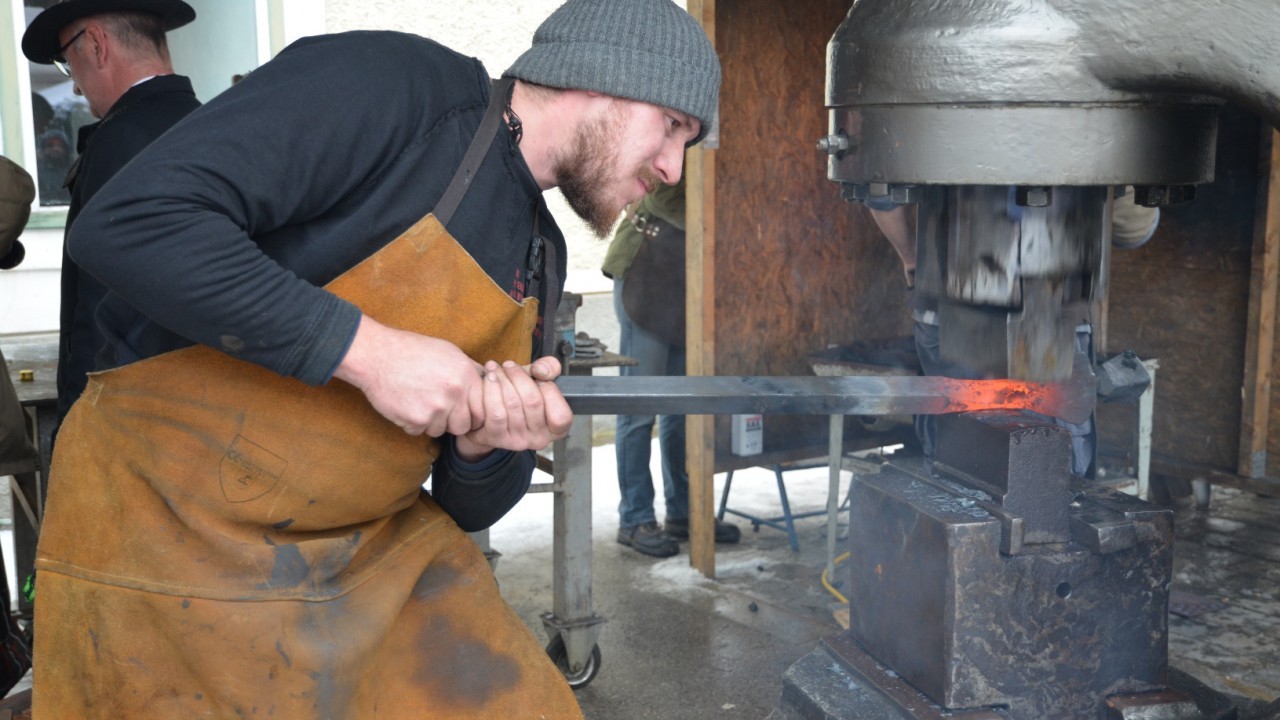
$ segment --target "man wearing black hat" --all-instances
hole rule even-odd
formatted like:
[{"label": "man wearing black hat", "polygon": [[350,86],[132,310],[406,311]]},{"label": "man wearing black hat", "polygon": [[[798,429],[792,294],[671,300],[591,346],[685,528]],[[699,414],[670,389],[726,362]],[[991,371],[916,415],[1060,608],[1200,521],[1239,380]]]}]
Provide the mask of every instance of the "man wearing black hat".
[{"label": "man wearing black hat", "polygon": [[[74,92],[87,98],[91,113],[101,121],[80,128],[77,144],[79,156],[65,180],[72,194],[66,225],[68,234],[83,207],[125,164],[171,126],[200,105],[188,78],[174,74],[164,34],[195,19],[195,9],[180,0],[66,0],[44,10],[31,22],[22,39],[22,51],[32,62],[55,65],[74,82]],[[79,267],[64,245],[61,281],[60,339],[57,384],[59,398],[58,417],[59,425],[85,388],[87,373],[95,369],[95,358],[105,342],[93,316],[107,289],[100,281]]]}]

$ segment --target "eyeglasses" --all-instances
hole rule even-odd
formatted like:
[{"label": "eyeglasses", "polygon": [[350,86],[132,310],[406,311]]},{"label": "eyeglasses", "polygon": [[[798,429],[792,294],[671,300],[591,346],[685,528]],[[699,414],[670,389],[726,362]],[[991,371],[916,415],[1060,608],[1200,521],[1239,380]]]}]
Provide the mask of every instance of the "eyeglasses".
[{"label": "eyeglasses", "polygon": [[72,76],[64,53],[83,35],[87,28],[82,28],[79,32],[74,35],[70,40],[59,48],[57,53],[50,57],[53,63],[61,73],[68,77]]}]

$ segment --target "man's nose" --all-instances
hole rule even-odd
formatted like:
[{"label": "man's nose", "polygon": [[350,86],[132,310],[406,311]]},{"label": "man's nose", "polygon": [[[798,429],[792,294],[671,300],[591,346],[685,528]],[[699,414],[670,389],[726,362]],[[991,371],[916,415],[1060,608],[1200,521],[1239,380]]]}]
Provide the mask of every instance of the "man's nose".
[{"label": "man's nose", "polygon": [[684,144],[675,140],[668,140],[655,162],[655,169],[665,184],[672,185],[679,181],[681,176],[685,150]]}]

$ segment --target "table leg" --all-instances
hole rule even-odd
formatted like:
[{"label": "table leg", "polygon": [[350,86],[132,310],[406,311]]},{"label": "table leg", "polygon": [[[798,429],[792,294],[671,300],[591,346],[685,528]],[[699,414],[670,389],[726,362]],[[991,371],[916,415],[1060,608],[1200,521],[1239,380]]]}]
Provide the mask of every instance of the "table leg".
[{"label": "table leg", "polygon": [[829,431],[829,482],[827,504],[827,556],[826,573],[829,582],[835,583],[835,563],[838,522],[840,483],[840,473],[842,468],[844,415],[831,415]]}]

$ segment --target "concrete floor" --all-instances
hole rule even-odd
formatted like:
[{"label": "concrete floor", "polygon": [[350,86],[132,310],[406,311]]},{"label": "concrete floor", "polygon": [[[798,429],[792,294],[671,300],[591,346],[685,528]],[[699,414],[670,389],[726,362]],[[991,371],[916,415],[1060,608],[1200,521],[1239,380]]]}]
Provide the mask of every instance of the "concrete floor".
[{"label": "concrete floor", "polygon": [[[600,674],[577,694],[586,716],[593,719],[634,718],[692,719],[766,717],[777,702],[784,671],[826,635],[841,632],[832,612],[841,606],[820,582],[826,558],[825,522],[821,517],[798,521],[801,551],[793,554],[783,533],[766,527],[752,533],[749,522],[738,520],[744,531],[742,543],[717,551],[717,578],[710,581],[689,567],[687,553],[663,561],[645,557],[615,543],[617,497],[612,444],[594,450],[593,508],[594,598],[596,612],[607,618],[598,643],[603,653]],[[1197,511],[1188,498],[1179,501],[1170,636],[1170,662],[1216,690],[1239,698],[1245,711],[1254,712],[1280,692],[1280,501],[1218,488],[1209,509]],[[551,607],[551,496],[530,495],[492,530],[491,545],[503,554],[496,572],[505,597],[542,642],[546,640],[538,615]],[[759,468],[736,473],[730,505],[760,514],[779,512],[773,473]],[[826,468],[787,473],[788,496],[796,513],[826,507]],[[723,477],[717,476],[717,499]]]},{"label": "concrete floor", "polygon": [[[615,543],[618,492],[614,473],[613,444],[595,447],[593,495],[593,598],[596,612],[606,618],[598,644],[602,652],[601,673],[577,695],[588,718],[666,718],[764,718],[776,702],[786,668],[813,648],[822,636],[840,631],[832,613],[838,601],[822,587],[819,576],[826,561],[825,524],[818,520],[800,521],[800,553],[792,553],[784,533],[766,527],[753,533],[749,522],[738,520],[744,532],[742,542],[717,551],[717,580],[708,580],[689,566],[686,544],[680,555],[662,560],[646,557]],[[491,546],[502,554],[496,573],[504,596],[541,640],[546,641],[538,615],[550,609],[552,498],[546,494],[529,495],[491,531]],[[753,468],[736,474],[729,506],[771,515],[779,511],[773,472]],[[791,472],[787,474],[788,493],[796,513],[826,506],[826,469]],[[664,517],[660,501],[657,516]]]}]

